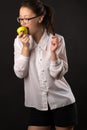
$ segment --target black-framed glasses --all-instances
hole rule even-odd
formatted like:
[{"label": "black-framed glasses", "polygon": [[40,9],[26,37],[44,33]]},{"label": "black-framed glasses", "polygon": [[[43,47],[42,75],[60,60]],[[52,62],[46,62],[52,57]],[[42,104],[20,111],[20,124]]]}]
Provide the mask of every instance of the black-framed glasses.
[{"label": "black-framed glasses", "polygon": [[25,21],[26,23],[30,22],[28,21],[36,18],[40,16],[33,16],[35,17],[27,18],[22,18],[18,17],[17,20],[18,23],[21,23]]}]

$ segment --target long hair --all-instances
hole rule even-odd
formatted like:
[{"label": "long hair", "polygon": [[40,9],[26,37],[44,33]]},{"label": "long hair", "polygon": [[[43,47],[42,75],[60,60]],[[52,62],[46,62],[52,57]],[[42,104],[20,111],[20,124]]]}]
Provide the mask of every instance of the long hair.
[{"label": "long hair", "polygon": [[47,32],[48,34],[51,33],[54,35],[55,34],[54,27],[54,11],[52,7],[47,5],[39,0],[23,0],[23,1],[20,6],[20,9],[22,7],[26,7],[30,9],[38,16],[43,15],[44,16],[43,20],[41,24],[47,29]]}]

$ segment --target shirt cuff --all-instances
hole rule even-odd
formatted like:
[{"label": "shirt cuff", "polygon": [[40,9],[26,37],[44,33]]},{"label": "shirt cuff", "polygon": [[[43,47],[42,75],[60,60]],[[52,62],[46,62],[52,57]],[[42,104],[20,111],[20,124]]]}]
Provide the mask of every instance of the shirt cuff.
[{"label": "shirt cuff", "polygon": [[21,55],[20,54],[20,59],[22,59],[24,61],[28,61],[29,59],[29,57]]},{"label": "shirt cuff", "polygon": [[51,64],[52,66],[56,66],[60,65],[61,61],[58,57],[58,60],[54,61],[51,60]]}]

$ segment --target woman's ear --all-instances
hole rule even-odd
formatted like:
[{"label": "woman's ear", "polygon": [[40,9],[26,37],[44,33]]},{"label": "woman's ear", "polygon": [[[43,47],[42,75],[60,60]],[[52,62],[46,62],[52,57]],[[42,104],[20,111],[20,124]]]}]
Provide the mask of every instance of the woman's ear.
[{"label": "woman's ear", "polygon": [[39,21],[37,22],[41,23],[43,20],[44,16],[39,16]]}]

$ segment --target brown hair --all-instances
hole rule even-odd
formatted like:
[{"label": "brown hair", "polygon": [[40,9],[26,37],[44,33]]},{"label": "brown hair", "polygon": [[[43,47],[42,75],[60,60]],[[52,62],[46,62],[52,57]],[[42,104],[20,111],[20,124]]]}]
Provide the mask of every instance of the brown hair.
[{"label": "brown hair", "polygon": [[53,8],[45,4],[39,0],[24,0],[21,4],[20,9],[22,7],[26,7],[31,9],[37,16],[43,15],[44,17],[42,23],[42,24],[47,30],[48,35],[50,33],[52,33],[54,35],[55,34],[54,29],[54,12]]}]

